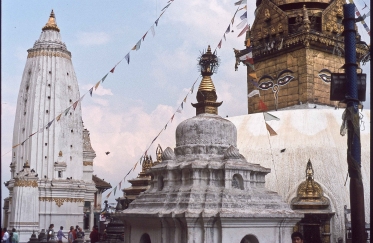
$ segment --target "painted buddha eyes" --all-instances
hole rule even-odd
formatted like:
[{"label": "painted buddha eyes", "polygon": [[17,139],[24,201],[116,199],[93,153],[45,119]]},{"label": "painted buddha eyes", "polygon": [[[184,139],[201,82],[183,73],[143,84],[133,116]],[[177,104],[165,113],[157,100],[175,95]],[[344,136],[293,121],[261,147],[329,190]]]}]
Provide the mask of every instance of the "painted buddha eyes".
[{"label": "painted buddha eyes", "polygon": [[331,71],[327,69],[324,69],[320,70],[320,71],[318,75],[322,81],[327,82],[325,83],[330,83],[331,81]]},{"label": "painted buddha eyes", "polygon": [[277,82],[279,86],[280,85],[282,86],[288,84],[290,81],[294,79],[294,77],[290,75],[286,75],[286,76],[279,78]]},{"label": "painted buddha eyes", "polygon": [[330,83],[331,81],[331,76],[324,73],[319,73],[318,76],[325,82]]},{"label": "painted buddha eyes", "polygon": [[268,82],[264,82],[260,83],[258,87],[263,90],[266,90],[272,88],[274,85],[275,84],[271,81],[266,81]]}]

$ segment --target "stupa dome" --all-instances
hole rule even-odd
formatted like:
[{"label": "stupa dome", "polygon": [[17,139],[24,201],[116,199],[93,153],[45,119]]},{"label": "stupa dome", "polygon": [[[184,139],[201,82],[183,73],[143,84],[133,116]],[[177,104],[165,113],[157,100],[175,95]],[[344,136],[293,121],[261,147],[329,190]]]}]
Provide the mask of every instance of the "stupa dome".
[{"label": "stupa dome", "polygon": [[237,131],[235,126],[232,122],[214,114],[203,113],[186,120],[179,124],[176,130],[176,146],[175,151],[176,155],[199,154],[214,154],[223,155],[225,150],[232,145],[232,146],[236,147],[237,143]]}]

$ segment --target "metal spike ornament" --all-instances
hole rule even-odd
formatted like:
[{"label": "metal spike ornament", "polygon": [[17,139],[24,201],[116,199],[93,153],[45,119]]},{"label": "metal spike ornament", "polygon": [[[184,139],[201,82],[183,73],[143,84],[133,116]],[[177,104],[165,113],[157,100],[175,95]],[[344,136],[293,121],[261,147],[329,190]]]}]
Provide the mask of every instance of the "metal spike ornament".
[{"label": "metal spike ornament", "polygon": [[197,99],[198,103],[191,105],[196,108],[196,115],[206,113],[218,115],[218,108],[223,102],[216,102],[217,98],[215,87],[211,78],[212,74],[217,72],[219,64],[219,58],[215,54],[211,52],[210,46],[209,45],[207,51],[202,53],[198,60],[199,62],[199,69],[203,78],[202,78],[197,94]]}]

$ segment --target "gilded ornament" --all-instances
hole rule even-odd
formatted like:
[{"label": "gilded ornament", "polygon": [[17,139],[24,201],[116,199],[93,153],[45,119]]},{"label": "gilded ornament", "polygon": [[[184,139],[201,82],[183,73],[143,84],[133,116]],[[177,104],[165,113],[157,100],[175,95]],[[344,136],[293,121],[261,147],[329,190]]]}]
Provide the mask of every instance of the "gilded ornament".
[{"label": "gilded ornament", "polygon": [[16,179],[14,185],[16,187],[38,187],[38,184],[36,180],[22,180]]},{"label": "gilded ornament", "polygon": [[271,26],[271,30],[270,28],[271,35],[275,35],[276,34],[276,30],[274,26]]},{"label": "gilded ornament", "polygon": [[73,203],[80,202],[84,202],[84,198],[63,198],[57,197],[59,198],[51,197],[39,197],[39,201],[43,201],[50,202],[54,201],[58,207],[62,206],[64,202],[69,202]]},{"label": "gilded ornament", "polygon": [[83,161],[83,166],[93,166],[93,162]]},{"label": "gilded ornament", "polygon": [[270,20],[271,16],[269,10],[270,9],[265,9],[264,12],[264,16],[265,16],[264,20],[266,21]]},{"label": "gilded ornament", "polygon": [[283,27],[282,23],[279,23],[278,26],[278,33],[283,33]]}]

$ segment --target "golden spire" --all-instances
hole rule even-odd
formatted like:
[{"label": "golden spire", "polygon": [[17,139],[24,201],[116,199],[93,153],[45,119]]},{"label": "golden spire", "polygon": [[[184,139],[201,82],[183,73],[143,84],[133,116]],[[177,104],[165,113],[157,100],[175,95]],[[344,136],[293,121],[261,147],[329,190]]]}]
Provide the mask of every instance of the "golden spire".
[{"label": "golden spire", "polygon": [[47,23],[46,24],[42,29],[43,31],[46,30],[54,30],[58,32],[60,31],[60,30],[57,25],[56,23],[55,16],[53,9],[52,10],[50,16]]},{"label": "golden spire", "polygon": [[204,113],[214,114],[218,115],[218,108],[223,102],[216,102],[217,98],[215,87],[211,78],[212,74],[217,71],[216,70],[219,65],[219,60],[217,56],[211,52],[210,46],[208,46],[206,53],[203,53],[199,59],[199,64],[202,77],[203,77],[199,86],[197,94],[197,99],[198,103],[191,105],[196,108],[196,115]]}]

